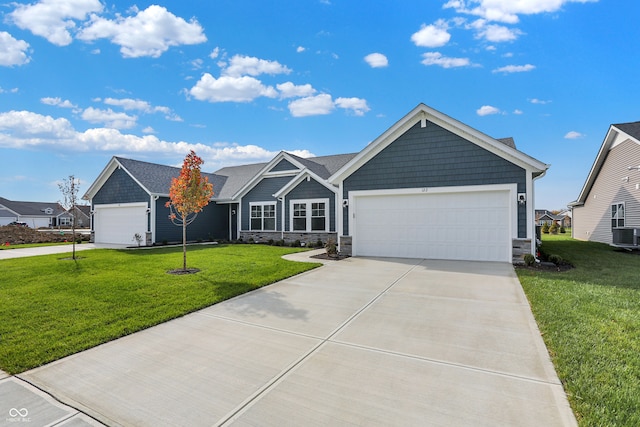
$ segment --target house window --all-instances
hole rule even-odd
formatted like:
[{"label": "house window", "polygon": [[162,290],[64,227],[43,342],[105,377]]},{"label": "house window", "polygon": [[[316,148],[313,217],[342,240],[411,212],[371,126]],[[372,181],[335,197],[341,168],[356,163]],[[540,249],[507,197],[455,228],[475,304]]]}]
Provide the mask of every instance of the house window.
[{"label": "house window", "polygon": [[625,226],[625,207],[624,203],[611,204],[611,224],[612,228],[620,228]]},{"label": "house window", "polygon": [[62,226],[67,226],[71,225],[71,218],[69,217],[60,217],[60,222],[58,223]]},{"label": "house window", "polygon": [[275,204],[269,203],[267,204],[251,204],[250,207],[251,216],[250,221],[250,229],[258,231],[276,231],[276,225]]},{"label": "house window", "polygon": [[293,231],[306,231],[307,229],[306,203],[294,203],[293,206],[293,228],[292,226]]},{"label": "house window", "polygon": [[324,232],[328,231],[327,211],[329,203],[328,199],[322,199],[318,200],[299,200],[291,201],[291,217],[290,230],[306,232],[320,231]]}]

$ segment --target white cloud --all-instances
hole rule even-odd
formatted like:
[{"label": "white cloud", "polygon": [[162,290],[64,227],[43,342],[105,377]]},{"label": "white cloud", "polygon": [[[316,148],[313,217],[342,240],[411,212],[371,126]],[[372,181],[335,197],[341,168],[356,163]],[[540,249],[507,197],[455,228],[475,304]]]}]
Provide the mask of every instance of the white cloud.
[{"label": "white cloud", "polygon": [[20,148],[32,145],[37,145],[44,139],[62,140],[63,141],[73,137],[75,132],[70,122],[66,118],[55,119],[50,116],[45,116],[27,111],[8,111],[10,112],[0,113],[0,146],[11,148]]},{"label": "white cloud", "polygon": [[476,111],[477,115],[482,116],[498,114],[502,113],[501,112],[498,108],[488,105],[483,105],[477,110]]},{"label": "white cloud", "polygon": [[523,111],[519,109],[515,109],[513,112],[513,114],[518,115],[522,115],[523,113]]},{"label": "white cloud", "polygon": [[214,59],[215,59],[219,56],[220,52],[220,48],[219,47],[215,47],[209,55],[209,58]]},{"label": "white cloud", "polygon": [[68,100],[64,100],[64,102],[61,98],[57,97],[45,97],[40,100],[43,104],[48,105],[55,106],[63,108],[77,108],[77,106],[73,104]]},{"label": "white cloud", "polygon": [[479,16],[490,21],[495,21],[509,23],[516,23],[520,21],[518,15],[528,15],[558,11],[567,3],[575,2],[579,3],[596,2],[599,0],[450,0],[442,7],[455,9],[459,13],[469,14]]},{"label": "white cloud", "polygon": [[8,90],[4,89],[0,86],[0,94],[5,93],[18,93],[19,89],[17,87]]},{"label": "white cloud", "polygon": [[504,26],[492,24],[484,26],[477,34],[477,37],[485,39],[490,42],[498,43],[512,41],[518,38],[522,33],[519,29],[512,29]]},{"label": "white cloud", "polygon": [[357,116],[362,116],[370,110],[365,99],[357,98],[354,97],[350,98],[337,98],[334,104],[340,108],[350,110]]},{"label": "white cloud", "polygon": [[252,77],[246,76],[239,77],[223,76],[217,79],[208,73],[205,73],[197,83],[189,90],[189,94],[195,98],[202,101],[217,102],[249,102],[261,96],[272,98],[278,97],[277,91],[271,86],[265,86],[258,80]]},{"label": "white cloud", "polygon": [[584,137],[585,135],[579,132],[575,131],[570,131],[563,137],[566,139],[578,139]]},{"label": "white cloud", "polygon": [[128,114],[120,112],[115,112],[110,109],[106,109],[106,110],[89,107],[82,112],[81,117],[82,119],[91,123],[103,123],[106,127],[116,129],[126,129],[134,127],[137,122],[137,117],[128,115]]},{"label": "white cloud", "polygon": [[447,32],[448,26],[444,20],[440,19],[433,24],[427,25],[423,24],[420,30],[415,33],[411,36],[411,39],[416,46],[433,48],[434,47],[440,47],[446,45],[452,36]]},{"label": "white cloud", "polygon": [[526,72],[534,70],[536,68],[534,65],[530,64],[525,64],[527,65],[510,65],[502,67],[492,70],[493,73],[513,73]]},{"label": "white cloud", "polygon": [[[225,143],[205,144],[180,141],[173,142],[161,140],[154,135],[139,136],[130,134],[124,134],[117,129],[93,128],[82,132],[76,131],[68,120],[63,118],[57,119],[26,111],[12,111],[0,114],[0,148],[52,147],[74,151],[92,151],[121,153],[149,153],[175,157],[177,162],[192,149],[205,160],[206,170],[210,172],[221,167],[250,162],[270,161],[277,153],[255,145],[244,145]],[[286,150],[301,157],[312,157],[313,153],[303,149]],[[145,132],[153,131],[153,128],[145,128]]]},{"label": "white cloud", "polygon": [[423,59],[421,62],[422,64],[427,66],[436,65],[444,68],[463,67],[472,65],[468,58],[464,58],[444,57],[441,53],[437,52],[428,52],[423,54]]},{"label": "white cloud", "polygon": [[157,133],[153,127],[149,126],[148,126],[143,129],[142,130],[143,133],[148,134],[153,134]]},{"label": "white cloud", "polygon": [[535,98],[534,98],[529,101],[533,104],[538,104],[543,105],[553,102],[550,100],[542,100]]},{"label": "white cloud", "polygon": [[29,44],[22,40],[15,39],[12,35],[7,32],[1,31],[0,34],[0,66],[11,66],[27,64],[31,59],[26,53],[29,48]]},{"label": "white cloud", "polygon": [[84,21],[90,13],[103,11],[103,6],[99,0],[42,0],[33,4],[17,5],[15,10],[7,15],[19,28],[29,30],[34,34],[45,38],[50,42],[59,46],[65,46],[70,44],[73,40],[70,31],[74,29],[76,25],[75,20]]},{"label": "white cloud", "polygon": [[158,57],[173,46],[199,44],[207,40],[199,23],[193,18],[188,22],[181,18],[174,15],[165,8],[157,5],[151,5],[147,9],[140,11],[134,16],[127,17],[117,16],[115,20],[109,20],[93,14],[90,21],[78,34],[78,38],[85,41],[92,41],[104,38],[108,39],[113,43],[120,46],[120,51],[124,57]]},{"label": "white cloud", "polygon": [[263,74],[275,75],[280,74],[288,74],[292,71],[285,66],[281,65],[280,62],[261,59],[254,57],[235,55],[230,60],[228,66],[221,71],[223,76],[239,77],[244,75],[257,76]]},{"label": "white cloud", "polygon": [[307,50],[306,48],[302,46],[298,46],[296,49],[297,54],[298,53],[301,53]]},{"label": "white cloud", "polygon": [[280,93],[280,98],[306,97],[315,94],[316,90],[309,84],[300,85],[296,85],[291,82],[286,82],[281,84],[277,84],[276,87]]},{"label": "white cloud", "polygon": [[373,68],[378,68],[387,67],[388,65],[388,59],[384,54],[378,53],[372,53],[366,56],[365,56],[364,60]]},{"label": "white cloud", "polygon": [[288,106],[291,115],[295,117],[300,117],[331,114],[335,107],[332,98],[329,94],[319,94],[319,95],[302,98],[290,102]]}]

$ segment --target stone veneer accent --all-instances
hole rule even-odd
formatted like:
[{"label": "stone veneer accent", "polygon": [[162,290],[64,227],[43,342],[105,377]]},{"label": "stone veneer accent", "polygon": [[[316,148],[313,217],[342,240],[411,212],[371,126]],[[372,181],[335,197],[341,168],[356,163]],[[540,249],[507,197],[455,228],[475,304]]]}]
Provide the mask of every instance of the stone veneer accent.
[{"label": "stone veneer accent", "polygon": [[533,253],[531,252],[532,246],[532,239],[513,239],[512,244],[512,264],[524,264],[524,255],[528,253]]},{"label": "stone veneer accent", "polygon": [[[512,244],[512,260],[513,264],[524,264],[524,254],[531,253],[532,243],[531,239],[513,239]],[[352,236],[340,236],[340,253],[342,254],[352,256]]]},{"label": "stone veneer accent", "polygon": [[352,254],[352,237],[350,236],[342,236],[340,237],[339,248],[339,252],[344,255],[349,256],[353,255]]},{"label": "stone veneer accent", "polygon": [[244,241],[252,240],[257,243],[265,243],[270,240],[277,241],[284,239],[285,244],[289,244],[298,240],[306,245],[312,244],[315,245],[320,239],[325,245],[328,239],[337,240],[337,233],[315,233],[283,232],[277,231],[273,232],[257,231],[240,231],[240,238]]}]

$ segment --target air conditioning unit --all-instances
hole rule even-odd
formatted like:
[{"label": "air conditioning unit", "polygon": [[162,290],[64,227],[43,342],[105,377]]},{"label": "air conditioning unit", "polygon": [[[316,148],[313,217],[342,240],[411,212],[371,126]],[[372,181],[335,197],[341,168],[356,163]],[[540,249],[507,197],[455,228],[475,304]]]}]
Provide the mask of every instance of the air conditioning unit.
[{"label": "air conditioning unit", "polygon": [[613,246],[630,247],[638,247],[640,244],[640,229],[634,228],[617,228],[612,230],[613,234]]}]

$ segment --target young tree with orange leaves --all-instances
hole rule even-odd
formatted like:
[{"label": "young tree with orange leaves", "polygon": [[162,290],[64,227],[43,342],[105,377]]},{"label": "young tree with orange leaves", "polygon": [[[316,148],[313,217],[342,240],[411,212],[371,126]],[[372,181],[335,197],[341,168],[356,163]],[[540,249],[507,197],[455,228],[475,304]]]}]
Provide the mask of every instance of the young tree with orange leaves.
[{"label": "young tree with orange leaves", "polygon": [[176,225],[182,226],[183,236],[183,271],[187,272],[186,239],[186,232],[187,226],[193,222],[197,216],[208,203],[213,195],[213,185],[209,183],[208,178],[202,176],[200,167],[204,162],[192,149],[189,154],[185,157],[179,177],[172,179],[169,195],[170,199],[165,206],[170,209],[169,219]]}]

